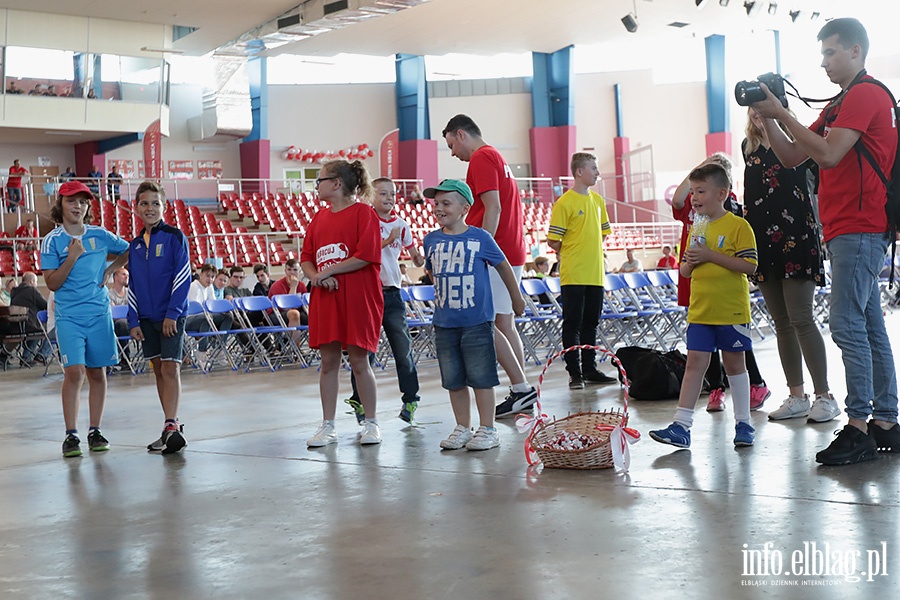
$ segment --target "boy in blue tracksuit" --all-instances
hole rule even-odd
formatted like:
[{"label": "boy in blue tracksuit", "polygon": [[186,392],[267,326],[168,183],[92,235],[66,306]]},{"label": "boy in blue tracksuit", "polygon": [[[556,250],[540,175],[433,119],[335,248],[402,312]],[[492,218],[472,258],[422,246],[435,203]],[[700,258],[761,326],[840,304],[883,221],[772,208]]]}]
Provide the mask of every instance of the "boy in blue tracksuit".
[{"label": "boy in blue tracksuit", "polygon": [[162,436],[147,446],[148,451],[168,454],[178,452],[187,445],[177,416],[181,388],[180,371],[191,274],[187,239],[183,232],[162,222],[166,201],[165,189],[156,182],[145,181],[136,189],[135,212],[144,221],[144,227],[130,244],[128,265],[130,276],[128,320],[131,338],[143,342],[144,356],[152,363],[165,420]]}]

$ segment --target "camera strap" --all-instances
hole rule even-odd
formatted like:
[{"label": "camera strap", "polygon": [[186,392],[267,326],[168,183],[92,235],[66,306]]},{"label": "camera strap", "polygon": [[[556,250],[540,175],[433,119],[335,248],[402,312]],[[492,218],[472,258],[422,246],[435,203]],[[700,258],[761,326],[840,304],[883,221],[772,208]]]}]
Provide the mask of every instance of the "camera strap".
[{"label": "camera strap", "polygon": [[862,69],[854,78],[848,86],[833,97],[821,99],[809,98],[801,96],[798,90],[791,82],[786,79],[784,80],[796,93],[787,94],[800,100],[809,108],[815,108],[809,103],[832,103],[839,104],[839,100],[844,96],[851,87],[859,82],[867,73],[865,69]]}]

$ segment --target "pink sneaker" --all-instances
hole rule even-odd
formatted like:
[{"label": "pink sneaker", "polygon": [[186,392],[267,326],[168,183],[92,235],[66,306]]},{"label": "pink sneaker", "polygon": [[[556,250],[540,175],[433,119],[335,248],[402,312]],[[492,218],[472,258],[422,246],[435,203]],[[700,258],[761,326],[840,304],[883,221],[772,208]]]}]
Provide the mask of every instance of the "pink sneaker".
[{"label": "pink sneaker", "polygon": [[750,394],[750,408],[752,412],[762,407],[764,403],[771,395],[770,390],[764,385],[751,385]]},{"label": "pink sneaker", "polygon": [[724,397],[725,393],[723,389],[719,388],[710,391],[708,404],[706,408],[707,412],[715,412],[724,411],[725,407]]}]

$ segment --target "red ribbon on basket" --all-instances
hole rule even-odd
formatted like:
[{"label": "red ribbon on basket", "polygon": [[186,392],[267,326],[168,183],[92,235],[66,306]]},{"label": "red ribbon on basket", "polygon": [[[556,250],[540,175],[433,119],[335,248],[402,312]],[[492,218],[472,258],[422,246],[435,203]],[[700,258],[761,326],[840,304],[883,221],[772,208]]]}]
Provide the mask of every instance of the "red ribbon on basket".
[{"label": "red ribbon on basket", "polygon": [[614,426],[610,425],[597,425],[596,429],[601,432],[606,431],[611,432],[609,437],[613,460],[614,468],[616,473],[627,473],[630,466],[630,452],[629,445],[635,443],[640,440],[641,435],[637,430],[619,425]]},{"label": "red ribbon on basket", "polygon": [[[624,384],[624,413],[627,423],[629,390],[630,382],[623,366],[614,353],[602,346],[584,345],[576,345],[562,350],[549,357],[539,377],[537,390],[537,399],[535,405],[537,413],[537,417],[532,417],[522,414],[516,417],[516,426],[520,433],[531,430],[524,444],[524,451],[528,465],[534,465],[540,463],[540,459],[533,445],[533,436],[538,425],[549,417],[542,412],[541,397],[541,390],[546,372],[554,360],[571,351],[590,349],[607,356],[617,369]],[[610,441],[614,465],[616,473],[626,473],[630,465],[630,451],[628,446],[640,440],[640,433],[635,429],[620,426],[598,425],[597,429],[601,431],[610,431]]]},{"label": "red ribbon on basket", "polygon": [[537,425],[547,419],[547,415],[539,412],[537,416],[533,417],[526,414],[520,414],[516,416],[515,424],[519,433],[530,432],[525,441],[524,449],[527,461],[529,465],[539,464],[540,460],[537,455],[532,443],[532,439]]}]

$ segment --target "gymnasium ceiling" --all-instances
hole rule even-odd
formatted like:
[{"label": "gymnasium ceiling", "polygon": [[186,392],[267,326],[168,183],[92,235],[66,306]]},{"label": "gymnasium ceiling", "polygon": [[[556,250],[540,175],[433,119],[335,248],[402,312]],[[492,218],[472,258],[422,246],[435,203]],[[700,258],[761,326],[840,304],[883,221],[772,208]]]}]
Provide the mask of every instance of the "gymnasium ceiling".
[{"label": "gymnasium ceiling", "polygon": [[[705,36],[715,33],[724,34],[742,30],[794,27],[789,12],[800,10],[799,21],[807,21],[814,10],[824,17],[839,15],[842,7],[871,4],[874,10],[897,0],[756,0],[761,9],[753,19],[748,16],[744,0],[730,0],[722,7],[719,0],[710,0],[698,11],[695,0],[378,0],[383,5],[415,4],[410,8],[270,49],[268,55],[283,53],[326,56],[338,53],[354,53],[386,56],[398,53],[443,55],[447,53],[492,54],[532,51],[551,52],[567,46],[639,36],[657,44],[668,36]],[[244,36],[277,29],[273,24],[279,17],[295,14],[314,4],[332,3],[336,0],[171,0],[124,2],[117,0],[81,0],[75,3],[58,0],[0,0],[4,8],[194,27],[195,31],[173,44],[188,55],[203,55]],[[639,25],[637,32],[629,33],[620,20],[629,13],[636,14]],[[377,0],[347,0],[350,6],[375,4]],[[769,4],[776,5],[775,15],[768,15]]]}]

